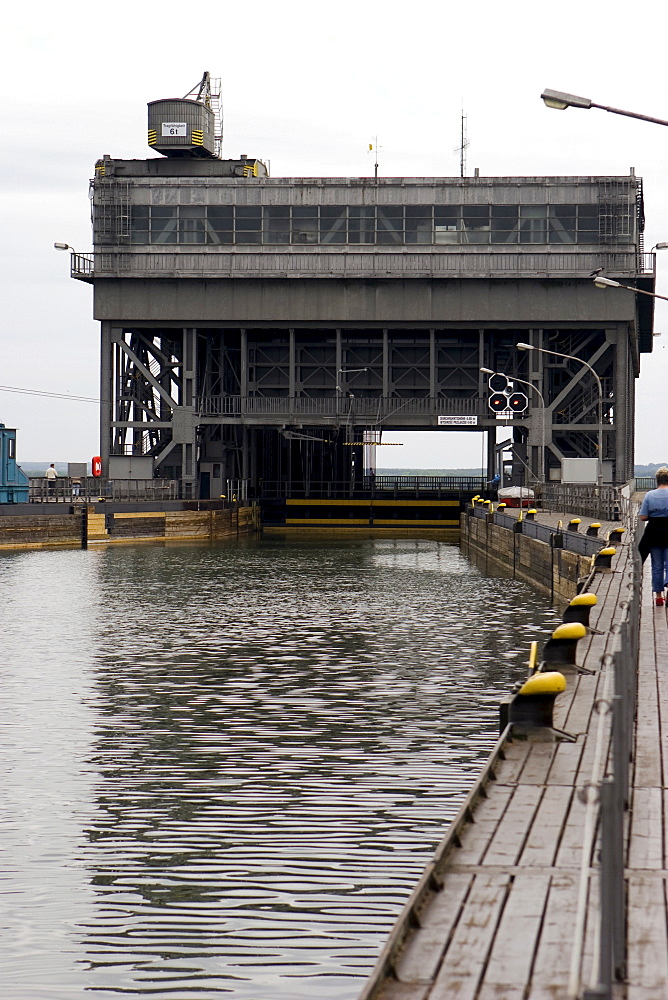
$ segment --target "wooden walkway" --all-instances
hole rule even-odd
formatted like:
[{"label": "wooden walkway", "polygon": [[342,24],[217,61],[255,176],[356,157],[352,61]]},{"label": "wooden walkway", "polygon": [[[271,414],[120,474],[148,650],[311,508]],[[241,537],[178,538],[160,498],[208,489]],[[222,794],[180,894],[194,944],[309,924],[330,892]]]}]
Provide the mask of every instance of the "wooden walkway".
[{"label": "wooden walkway", "polygon": [[[609,628],[621,620],[630,564],[628,545],[619,547],[613,566],[617,572],[597,575],[591,588],[599,598],[590,623],[603,634],[590,634],[578,644],[578,663],[595,672],[590,674],[567,673],[568,689],[556,700],[555,725],[577,738],[572,742],[512,740],[491,761],[474,795],[453,823],[405,909],[360,1000],[551,1000],[580,996],[595,979],[599,901],[597,868],[590,865],[596,848],[596,808],[590,786],[601,780],[609,748],[610,718],[604,707],[612,693],[612,671],[604,661],[615,639]],[[629,910],[628,983],[614,988],[619,1000],[665,1000],[668,996],[666,781],[668,770],[668,634],[666,610],[653,608],[646,566],[641,624],[639,707],[631,809],[628,821],[628,902]]]},{"label": "wooden walkway", "polygon": [[668,810],[668,622],[666,611],[652,606],[650,565],[647,559],[643,576],[643,601],[641,613],[638,706],[627,863],[628,895],[628,992],[618,994],[632,1000],[653,1000],[668,997],[668,954],[666,884],[668,866],[666,837]]}]

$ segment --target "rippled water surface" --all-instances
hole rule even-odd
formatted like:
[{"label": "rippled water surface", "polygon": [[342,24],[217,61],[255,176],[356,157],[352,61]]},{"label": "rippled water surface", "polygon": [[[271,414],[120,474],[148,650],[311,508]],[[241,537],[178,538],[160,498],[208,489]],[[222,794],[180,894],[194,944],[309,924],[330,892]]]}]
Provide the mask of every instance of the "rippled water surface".
[{"label": "rippled water surface", "polygon": [[147,995],[155,998],[260,1000],[357,997],[390,928],[495,739],[498,701],[523,670],[529,643],[557,621],[544,599],[514,581],[484,579],[451,544],[426,540],[324,538],[244,541],[213,547],[115,547],[102,550],[20,553],[0,558],[0,595],[4,620],[0,677],[0,995],[16,1000]]}]

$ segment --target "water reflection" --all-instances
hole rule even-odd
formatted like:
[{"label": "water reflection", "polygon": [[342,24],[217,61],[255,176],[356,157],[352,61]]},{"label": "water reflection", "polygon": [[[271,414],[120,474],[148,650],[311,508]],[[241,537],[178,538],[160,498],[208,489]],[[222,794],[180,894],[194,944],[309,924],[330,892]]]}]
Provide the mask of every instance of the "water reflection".
[{"label": "water reflection", "polygon": [[[57,629],[60,642],[51,663],[53,676],[74,678],[68,696],[69,768],[56,767],[48,782],[52,803],[61,801],[67,776],[84,791],[66,832],[41,870],[52,903],[58,902],[67,922],[67,960],[28,978],[20,972],[28,960],[19,940],[13,942],[15,998],[141,995],[180,998],[231,995],[242,1000],[309,997],[356,998],[386,934],[495,737],[497,707],[536,633],[549,629],[556,618],[539,597],[515,582],[484,579],[450,544],[428,541],[318,539],[294,542],[264,540],[216,547],[118,548],[89,553],[39,554],[38,571],[53,590],[62,579],[66,594],[49,610],[44,631]],[[28,877],[16,906],[38,935],[47,921],[31,903]],[[47,756],[54,752],[49,726],[28,733]],[[82,601],[80,590],[87,592],[83,630],[73,609],[62,619],[63,606]],[[11,697],[26,709],[38,673]],[[34,804],[42,784],[40,774],[22,774]],[[72,888],[57,879],[60,868],[72,873]],[[87,629],[94,628],[92,642],[80,642]]]}]

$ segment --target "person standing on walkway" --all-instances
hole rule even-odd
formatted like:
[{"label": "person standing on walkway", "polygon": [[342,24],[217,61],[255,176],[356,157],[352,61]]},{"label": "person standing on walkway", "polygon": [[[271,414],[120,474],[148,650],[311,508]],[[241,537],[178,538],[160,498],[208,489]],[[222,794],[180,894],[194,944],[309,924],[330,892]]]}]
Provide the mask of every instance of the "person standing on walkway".
[{"label": "person standing on walkway", "polygon": [[48,499],[55,498],[56,482],[58,475],[53,462],[47,470],[46,469],[45,477],[47,481],[48,493]]},{"label": "person standing on walkway", "polygon": [[639,544],[639,549],[643,562],[650,554],[652,569],[652,587],[656,606],[664,606],[664,591],[668,585],[668,467],[660,467],[656,473],[657,488],[648,492],[643,499],[639,514],[639,519],[648,522]]}]

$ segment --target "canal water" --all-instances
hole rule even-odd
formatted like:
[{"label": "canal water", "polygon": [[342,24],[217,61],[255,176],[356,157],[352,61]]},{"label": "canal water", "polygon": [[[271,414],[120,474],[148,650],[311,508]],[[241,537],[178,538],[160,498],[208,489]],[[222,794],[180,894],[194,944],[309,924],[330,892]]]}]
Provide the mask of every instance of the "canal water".
[{"label": "canal water", "polygon": [[2,604],[0,739],[0,995],[15,1000],[150,997],[162,1000],[356,999],[391,926],[495,740],[499,699],[524,672],[529,644],[558,622],[544,598],[515,581],[485,578],[449,543],[431,540],[319,538],[239,540],[217,546],[124,547],[4,555],[0,560],[0,597]]}]

